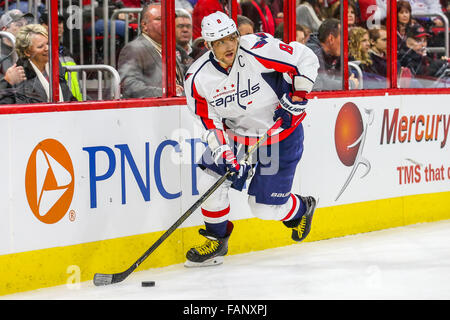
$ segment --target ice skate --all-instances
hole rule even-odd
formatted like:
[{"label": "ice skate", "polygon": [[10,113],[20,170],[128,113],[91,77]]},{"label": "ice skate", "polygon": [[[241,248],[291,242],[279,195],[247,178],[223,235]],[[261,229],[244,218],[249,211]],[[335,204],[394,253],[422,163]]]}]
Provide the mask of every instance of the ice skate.
[{"label": "ice skate", "polygon": [[313,215],[318,202],[311,196],[304,197],[300,196],[301,200],[305,203],[306,207],[306,211],[301,218],[294,221],[288,221],[284,224],[292,229],[292,236],[291,236],[294,241],[299,242],[303,241],[308,235],[311,229]]},{"label": "ice skate", "polygon": [[[202,245],[194,247],[189,250],[186,255],[187,260],[184,265],[187,267],[203,267],[208,266],[219,265],[223,263],[224,257],[228,251],[228,241],[231,234],[231,231],[228,232],[226,236],[222,238],[218,237],[204,229],[200,229],[199,233],[207,239]],[[231,224],[231,229],[232,227],[231,222],[228,223]]]}]

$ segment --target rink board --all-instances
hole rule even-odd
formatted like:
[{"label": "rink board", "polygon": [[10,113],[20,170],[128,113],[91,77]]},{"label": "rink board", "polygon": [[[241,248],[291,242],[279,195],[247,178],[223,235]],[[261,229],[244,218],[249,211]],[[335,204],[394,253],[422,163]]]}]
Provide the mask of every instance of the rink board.
[{"label": "rink board", "polygon": [[[202,172],[194,165],[204,148],[199,138],[201,132],[185,106],[158,107],[0,115],[3,155],[0,159],[2,175],[1,191],[2,223],[0,227],[0,295],[92,279],[94,272],[119,272],[129,267],[199,196],[197,182]],[[419,95],[328,99],[310,100],[307,117],[304,122],[305,138],[303,158],[297,172],[293,192],[314,195],[320,198],[312,232],[307,240],[312,241],[422,222],[450,219],[450,156],[448,136],[450,124],[449,95]],[[236,225],[230,241],[230,255],[291,244],[288,231],[277,221],[263,221],[253,217],[248,207],[246,193],[231,192],[231,217]],[[203,239],[196,233],[203,220],[198,210],[141,266],[140,270],[183,262],[186,250]]]}]

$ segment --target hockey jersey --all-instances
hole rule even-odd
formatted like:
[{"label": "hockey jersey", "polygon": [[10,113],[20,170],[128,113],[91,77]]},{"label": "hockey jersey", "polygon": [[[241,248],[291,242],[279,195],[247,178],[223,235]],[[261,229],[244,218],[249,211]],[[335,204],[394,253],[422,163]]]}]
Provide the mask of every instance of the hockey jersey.
[{"label": "hockey jersey", "polygon": [[286,93],[290,93],[294,91],[303,91],[310,92],[316,79],[319,62],[314,53],[307,47],[297,42],[285,43],[265,33],[259,33],[240,36],[240,43],[233,66],[228,71],[221,67],[210,50],[194,62],[188,70],[185,77],[185,89],[188,107],[206,130],[221,130],[230,129],[237,136],[258,137],[268,130],[274,123],[273,119],[274,111],[278,106],[280,98]]}]

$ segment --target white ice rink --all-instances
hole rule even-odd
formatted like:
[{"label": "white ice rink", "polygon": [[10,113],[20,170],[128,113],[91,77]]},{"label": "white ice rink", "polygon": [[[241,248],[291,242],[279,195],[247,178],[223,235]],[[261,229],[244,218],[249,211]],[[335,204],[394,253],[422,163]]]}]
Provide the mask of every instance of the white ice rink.
[{"label": "white ice rink", "polygon": [[[120,300],[195,300],[199,299],[206,300],[265,300],[354,299],[375,300],[382,299],[395,300],[399,299],[444,300],[450,299],[450,220],[421,224],[314,242],[308,242],[291,246],[244,254],[227,256],[223,265],[215,267],[191,269],[184,268],[181,264],[167,267],[138,272],[131,275],[124,282],[104,287],[95,287],[90,281],[70,286],[66,285],[0,297],[0,299],[28,300],[41,299],[101,300],[105,299]],[[156,287],[141,287],[141,281],[156,280]]]}]

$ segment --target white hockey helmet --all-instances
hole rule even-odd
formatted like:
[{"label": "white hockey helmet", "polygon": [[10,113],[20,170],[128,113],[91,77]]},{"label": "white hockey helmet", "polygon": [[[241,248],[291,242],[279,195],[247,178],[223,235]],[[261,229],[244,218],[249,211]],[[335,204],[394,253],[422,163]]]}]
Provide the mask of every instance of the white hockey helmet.
[{"label": "white hockey helmet", "polygon": [[210,42],[218,40],[225,37],[238,31],[235,22],[229,16],[222,12],[218,11],[216,12],[204,17],[201,24],[202,29],[201,34],[204,40],[210,43]]}]

